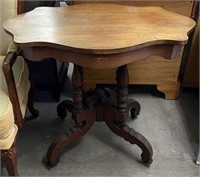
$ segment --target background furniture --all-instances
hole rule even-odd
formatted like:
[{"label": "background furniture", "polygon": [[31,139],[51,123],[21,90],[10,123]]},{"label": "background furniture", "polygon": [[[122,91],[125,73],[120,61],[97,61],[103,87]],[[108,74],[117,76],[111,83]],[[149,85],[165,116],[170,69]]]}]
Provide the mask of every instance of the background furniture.
[{"label": "background furniture", "polygon": [[[146,85],[156,85],[158,90],[164,93],[166,99],[175,99],[178,97],[181,85],[180,74],[180,69],[182,57],[183,50],[176,59],[172,60],[165,60],[161,57],[154,56],[147,60],[134,62],[134,64],[128,64],[129,78],[129,84]],[[162,0],[160,1],[116,1],[113,3],[126,4],[136,6],[159,6],[164,8],[167,10],[184,15],[190,17],[192,13],[194,1],[168,1]],[[103,70],[99,71],[90,69],[84,69],[85,77],[84,83],[84,87],[87,88],[95,87],[96,84],[114,84],[115,82],[114,78],[115,74],[115,69],[111,70]],[[86,1],[81,1],[75,0],[75,4],[86,3]],[[91,2],[106,3],[110,1],[100,1],[96,0]]]}]

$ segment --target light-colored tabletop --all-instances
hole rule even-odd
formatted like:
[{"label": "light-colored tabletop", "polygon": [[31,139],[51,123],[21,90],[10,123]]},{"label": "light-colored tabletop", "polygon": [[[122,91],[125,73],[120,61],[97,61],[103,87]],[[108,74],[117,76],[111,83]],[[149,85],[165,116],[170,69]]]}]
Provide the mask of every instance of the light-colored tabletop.
[{"label": "light-colored tabletop", "polygon": [[195,25],[195,22],[190,18],[167,11],[159,7],[138,7],[109,4],[85,4],[83,5],[76,5],[68,7],[39,7],[30,12],[18,16],[5,22],[3,26],[6,32],[14,37],[14,41],[21,47],[46,46],[84,53],[103,54],[111,54],[125,52],[148,46],[159,44],[163,44],[184,45],[188,39],[188,32],[190,32]]}]

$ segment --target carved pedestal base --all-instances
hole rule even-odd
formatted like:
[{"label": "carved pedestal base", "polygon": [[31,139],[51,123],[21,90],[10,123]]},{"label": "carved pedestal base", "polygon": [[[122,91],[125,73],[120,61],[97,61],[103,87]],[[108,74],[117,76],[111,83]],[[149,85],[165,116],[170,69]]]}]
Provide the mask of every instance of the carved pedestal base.
[{"label": "carved pedestal base", "polygon": [[126,111],[122,113],[118,111],[117,100],[117,93],[108,89],[94,89],[96,90],[91,90],[85,93],[83,97],[83,107],[82,112],[78,113],[74,112],[74,106],[73,102],[69,101],[65,101],[60,104],[57,109],[59,115],[63,118],[66,114],[66,110],[72,113],[72,117],[75,122],[75,125],[67,131],[65,136],[56,140],[56,141],[52,143],[48,150],[47,155],[47,165],[51,166],[55,166],[59,161],[59,155],[63,148],[73,143],[79,139],[89,131],[92,126],[95,122],[95,121],[100,122],[104,121],[111,130],[113,132],[117,135],[123,138],[130,143],[138,145],[141,148],[142,152],[141,156],[144,163],[151,163],[152,161],[153,150],[150,144],[145,137],[138,133],[127,125],[125,123],[126,119],[129,117],[129,113],[131,110],[131,114],[135,116],[139,114],[140,108],[139,103],[131,99],[126,102],[127,106]]},{"label": "carved pedestal base", "polygon": [[88,132],[94,123],[95,121],[100,122],[104,121],[111,130],[117,135],[123,138],[132,144],[136,144],[141,148],[142,152],[141,156],[144,163],[151,163],[152,161],[153,150],[150,144],[145,137],[138,133],[134,130],[128,127],[129,126],[124,123],[129,116],[129,112],[131,113],[131,117],[134,117],[138,115],[140,111],[140,104],[136,101],[128,98],[128,74],[126,65],[120,66],[117,70],[117,75],[116,79],[117,83],[117,88],[115,92],[107,88],[90,90],[84,93],[83,88],[83,76],[82,67],[74,64],[74,69],[72,77],[73,95],[73,102],[68,100],[65,101],[58,105],[57,110],[59,116],[64,119],[67,114],[67,111],[71,112],[75,125],[67,131],[65,136],[56,140],[56,141],[52,143],[48,150],[47,155],[47,165],[51,166],[55,166],[59,161],[59,155],[63,148],[76,141]]}]

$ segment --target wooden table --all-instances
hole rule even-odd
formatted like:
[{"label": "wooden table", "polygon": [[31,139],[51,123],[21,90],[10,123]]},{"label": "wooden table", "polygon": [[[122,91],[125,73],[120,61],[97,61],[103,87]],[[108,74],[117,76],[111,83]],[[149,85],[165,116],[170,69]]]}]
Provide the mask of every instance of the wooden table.
[{"label": "wooden table", "polygon": [[[73,95],[73,101],[66,100],[58,105],[58,113],[62,118],[66,113],[66,109],[71,112],[75,125],[67,131],[65,136],[58,139],[52,143],[48,150],[47,154],[48,164],[52,166],[56,165],[59,160],[59,154],[64,147],[76,141],[89,131],[95,121],[99,122],[104,121],[113,132],[130,143],[138,145],[142,151],[141,157],[144,163],[152,163],[153,150],[146,138],[124,123],[129,116],[129,110],[132,116],[137,116],[140,111],[140,106],[137,101],[128,99],[128,79],[127,64],[139,60],[143,60],[153,55],[158,55],[168,59],[174,59],[186,43],[188,38],[187,33],[192,30],[195,25],[194,21],[186,17],[172,13],[158,7],[137,7],[109,4],[85,4],[83,5],[76,5],[65,8],[40,7],[30,12],[18,16],[13,19],[7,21],[4,25],[5,31],[13,37],[15,43],[23,49],[23,55],[30,60],[37,61],[46,58],[52,57],[60,61],[66,61],[74,63],[74,69],[72,77]],[[96,69],[105,69],[118,68],[116,74],[116,82],[117,89],[113,91],[107,88],[103,89],[94,89],[84,92],[83,85],[83,76],[82,67]]]}]

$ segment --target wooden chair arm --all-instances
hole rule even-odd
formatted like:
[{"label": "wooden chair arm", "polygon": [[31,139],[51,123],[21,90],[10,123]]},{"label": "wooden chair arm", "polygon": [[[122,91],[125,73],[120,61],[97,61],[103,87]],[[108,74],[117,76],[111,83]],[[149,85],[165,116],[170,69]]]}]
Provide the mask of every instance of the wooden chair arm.
[{"label": "wooden chair arm", "polygon": [[5,58],[3,62],[3,66],[2,67],[3,71],[6,81],[7,84],[9,97],[12,104],[15,121],[15,123],[20,129],[23,126],[24,120],[21,112],[18,95],[15,82],[14,76],[12,68],[16,60],[17,56],[18,56],[16,52],[9,52]]}]

